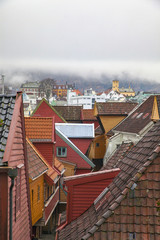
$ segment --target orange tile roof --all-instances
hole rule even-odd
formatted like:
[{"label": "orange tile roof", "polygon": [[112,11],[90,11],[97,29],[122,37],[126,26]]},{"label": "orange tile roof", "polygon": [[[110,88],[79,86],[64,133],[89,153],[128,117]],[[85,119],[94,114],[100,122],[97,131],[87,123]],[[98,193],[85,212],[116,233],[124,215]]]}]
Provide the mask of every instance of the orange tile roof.
[{"label": "orange tile roof", "polygon": [[64,168],[64,166],[55,156],[54,160],[54,164],[57,169],[58,169],[61,173]]},{"label": "orange tile roof", "polygon": [[33,180],[38,177],[45,173],[48,169],[47,165],[45,163],[38,152],[37,151],[34,146],[29,140],[30,139],[26,138],[27,152],[28,165],[28,169],[29,177]]},{"label": "orange tile roof", "polygon": [[[47,176],[51,178],[53,182],[59,174],[58,173],[55,168],[49,165],[51,164],[48,164],[48,163],[38,150],[29,140],[27,137],[27,141],[29,142],[30,146],[32,146],[32,147],[34,151],[39,157],[47,167],[48,169],[47,173],[46,171]],[[62,164],[63,168],[64,168],[64,167]]]},{"label": "orange tile roof", "polygon": [[31,139],[38,139],[54,141],[54,118],[38,117],[26,117],[25,120],[25,124],[26,136]]}]

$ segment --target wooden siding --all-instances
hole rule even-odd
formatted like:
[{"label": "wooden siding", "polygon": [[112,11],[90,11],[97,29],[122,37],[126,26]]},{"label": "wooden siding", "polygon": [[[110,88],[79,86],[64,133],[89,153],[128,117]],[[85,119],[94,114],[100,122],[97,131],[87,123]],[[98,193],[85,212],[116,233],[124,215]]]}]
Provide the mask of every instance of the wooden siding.
[{"label": "wooden siding", "polygon": [[[13,240],[18,240],[22,239],[29,240],[31,236],[30,213],[29,204],[28,185],[27,181],[28,181],[26,173],[27,169],[26,159],[25,152],[25,136],[24,127],[22,121],[24,121],[23,115],[22,102],[20,98],[20,96],[17,101],[19,106],[15,107],[10,128],[11,128],[7,142],[7,146],[9,150],[4,156],[5,160],[8,160],[8,165],[11,167],[15,167],[20,166],[20,176],[21,174],[20,181],[21,181],[20,186],[20,211],[16,213],[16,183],[17,179],[15,179],[15,184],[13,190],[13,232],[12,234]],[[9,184],[8,182],[8,186],[10,186],[11,182],[10,178],[8,178]],[[8,213],[8,222],[9,220],[9,211]],[[8,190],[8,196],[9,194],[9,188]]]},{"label": "wooden siding", "polygon": [[86,153],[92,141],[92,139],[88,139],[80,138],[82,139],[78,138],[69,138],[69,140],[70,140],[78,147],[80,151],[82,151],[83,154],[87,154]]},{"label": "wooden siding", "polygon": [[103,190],[112,182],[114,177],[120,172],[118,171],[114,171],[116,172],[112,172],[105,174],[101,175],[97,175],[90,177],[79,178],[75,179],[70,182],[66,182],[67,188],[68,186],[67,205],[67,217],[68,223],[74,220],[75,219],[88,209]]},{"label": "wooden siding", "polygon": [[52,167],[54,165],[53,150],[53,143],[33,143],[34,145],[46,160]]},{"label": "wooden siding", "polygon": [[96,129],[99,125],[98,119],[97,121],[87,120],[83,120],[81,121],[85,124],[90,124],[94,123],[94,129]]},{"label": "wooden siding", "polygon": [[44,101],[43,101],[39,107],[33,115],[33,117],[53,117],[54,115],[55,119],[55,122],[59,123],[63,123],[64,122],[48,104]]},{"label": "wooden siding", "polygon": [[[65,170],[64,177],[71,176],[73,176],[75,171],[75,166],[70,164],[66,163],[63,162],[63,163]],[[67,202],[67,197],[62,189],[60,189],[60,202]]]},{"label": "wooden siding", "polygon": [[92,143],[90,147],[89,156],[90,159],[103,159],[104,156],[106,151],[106,139],[105,135],[101,135],[96,137],[95,138]]},{"label": "wooden siding", "polygon": [[[57,134],[56,136],[56,141],[55,148],[58,147],[67,147],[67,157],[63,157],[62,160],[77,164],[77,168],[85,168],[90,169],[91,167],[88,163],[77,154],[72,148],[68,146],[68,144],[63,141]],[[54,152],[56,152],[55,150]]]},{"label": "wooden siding", "polygon": [[117,116],[113,115],[115,116],[99,116],[103,126],[105,130],[105,134],[106,133],[109,131],[119,123],[126,117],[124,116]]},{"label": "wooden siding", "polygon": [[8,227],[7,220],[8,204],[8,175],[6,171],[0,168],[0,217],[1,221],[0,226],[0,239],[2,240],[6,240],[7,238],[7,233]]},{"label": "wooden siding", "polygon": [[45,217],[45,224],[47,224],[48,220],[49,220],[51,215],[55,209],[59,201],[59,187],[57,187],[54,193],[49,199],[45,205],[45,211],[44,209]]},{"label": "wooden siding", "polygon": [[[44,177],[43,175],[38,178],[30,183],[30,195],[31,207],[32,223],[32,227],[41,217],[42,219],[43,214],[44,200]],[[38,198],[38,187],[40,191],[39,200]]]}]

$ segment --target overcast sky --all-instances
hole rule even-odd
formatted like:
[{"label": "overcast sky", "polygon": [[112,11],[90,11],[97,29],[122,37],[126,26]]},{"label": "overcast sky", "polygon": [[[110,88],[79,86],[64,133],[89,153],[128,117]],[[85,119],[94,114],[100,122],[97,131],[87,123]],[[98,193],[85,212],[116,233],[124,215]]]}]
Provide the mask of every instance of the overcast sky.
[{"label": "overcast sky", "polygon": [[137,75],[149,79],[155,80],[160,82],[160,5],[159,0],[0,0],[0,31],[1,35],[0,40],[0,72],[4,71],[4,68],[19,67],[32,68],[57,71],[78,72],[84,74],[108,73],[119,74],[124,71],[128,72],[133,75]]}]

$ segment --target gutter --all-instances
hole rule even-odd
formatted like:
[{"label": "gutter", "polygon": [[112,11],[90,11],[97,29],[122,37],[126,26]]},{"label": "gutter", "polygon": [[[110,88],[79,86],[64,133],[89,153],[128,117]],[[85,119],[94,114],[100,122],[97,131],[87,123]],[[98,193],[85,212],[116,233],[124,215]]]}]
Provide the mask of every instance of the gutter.
[{"label": "gutter", "polygon": [[14,180],[17,176],[18,175],[18,171],[17,168],[15,169],[9,169],[8,175],[11,179],[11,184],[9,194],[10,198],[9,207],[10,205],[9,216],[9,240],[12,240],[12,223],[13,213],[12,208],[13,204],[12,200],[13,198],[13,194]]}]

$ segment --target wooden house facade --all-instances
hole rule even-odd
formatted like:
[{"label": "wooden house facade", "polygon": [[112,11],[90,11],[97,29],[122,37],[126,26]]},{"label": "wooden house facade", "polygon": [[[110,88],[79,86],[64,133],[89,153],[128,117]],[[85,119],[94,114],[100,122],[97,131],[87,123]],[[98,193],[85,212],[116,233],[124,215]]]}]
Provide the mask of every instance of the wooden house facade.
[{"label": "wooden house facade", "polygon": [[0,126],[0,223],[0,239],[3,240],[9,239],[18,240],[24,239],[28,240],[31,239],[32,230],[31,225],[30,197],[29,188],[28,167],[26,151],[25,133],[24,122],[23,107],[22,98],[22,94],[20,91],[16,96],[12,95],[9,96],[3,95],[0,96],[0,117],[1,121]]}]

